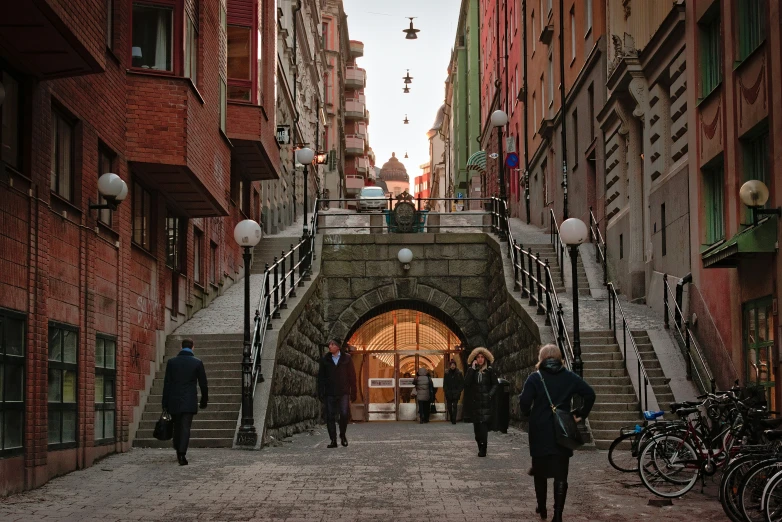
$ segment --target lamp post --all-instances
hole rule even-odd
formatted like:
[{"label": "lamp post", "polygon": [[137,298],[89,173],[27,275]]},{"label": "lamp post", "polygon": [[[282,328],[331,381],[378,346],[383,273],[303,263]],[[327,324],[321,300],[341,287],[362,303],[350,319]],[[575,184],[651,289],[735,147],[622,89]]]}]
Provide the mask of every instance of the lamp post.
[{"label": "lamp post", "polygon": [[578,273],[577,269],[578,247],[580,244],[585,242],[588,236],[588,229],[584,222],[576,218],[569,218],[562,223],[560,227],[560,235],[565,244],[569,246],[572,273],[573,325],[574,334],[573,339],[573,372],[583,377],[583,363],[581,356],[579,321],[578,294]]},{"label": "lamp post", "polygon": [[502,142],[503,138],[502,127],[508,123],[508,116],[503,110],[495,110],[491,116],[491,122],[492,126],[497,128],[498,133],[499,169],[500,197],[503,201],[506,197],[505,188],[505,174],[504,169],[503,146]]},{"label": "lamp post", "polygon": [[238,245],[243,248],[244,272],[245,285],[244,290],[244,337],[242,367],[242,401],[241,424],[237,438],[237,445],[254,447],[257,441],[257,435],[254,424],[252,396],[252,369],[250,327],[250,271],[251,249],[258,244],[261,238],[261,227],[255,220],[247,219],[238,223],[234,230],[234,237]]},{"label": "lamp post", "polygon": [[303,175],[303,207],[304,205],[303,214],[303,237],[307,236],[307,223],[308,189],[308,167],[312,162],[315,156],[315,152],[311,149],[306,147],[296,150],[296,161],[304,166]]},{"label": "lamp post", "polygon": [[763,208],[766,204],[769,198],[769,190],[763,182],[758,180],[749,180],[742,185],[739,193],[741,201],[752,210],[753,220],[753,225],[757,225],[758,221],[758,216],[763,215],[775,215],[780,216],[780,208],[767,209]]}]

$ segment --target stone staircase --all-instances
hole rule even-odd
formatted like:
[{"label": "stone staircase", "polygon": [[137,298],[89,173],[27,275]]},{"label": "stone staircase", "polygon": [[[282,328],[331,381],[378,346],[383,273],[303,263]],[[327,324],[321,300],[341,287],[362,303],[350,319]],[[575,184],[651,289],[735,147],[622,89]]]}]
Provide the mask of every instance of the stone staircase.
[{"label": "stone staircase", "polygon": [[638,402],[634,388],[626,369],[620,348],[615,339],[613,331],[580,331],[582,358],[584,365],[584,379],[595,389],[596,401],[589,418],[589,423],[594,444],[599,449],[607,449],[612,441],[619,435],[620,428],[634,425],[641,421]]},{"label": "stone staircase", "polygon": [[[241,404],[241,359],[243,334],[235,335],[200,335],[190,336],[194,341],[194,353],[204,363],[209,386],[209,403],[207,409],[202,410],[194,417],[191,434],[190,447],[232,447]],[[159,441],[152,436],[155,425],[162,412],[162,396],[166,364],[169,359],[179,353],[183,336],[168,336],[166,344],[166,354],[161,368],[156,375],[133,443],[134,447],[147,447],[166,448],[171,447],[171,441]]]},{"label": "stone staircase", "polygon": [[[268,237],[263,239],[254,249],[253,254],[253,260],[250,271],[251,274],[263,274],[266,264],[271,266],[274,262],[274,258],[280,259],[283,254],[283,250],[286,254],[290,250],[291,246],[295,246],[301,240],[298,238],[284,237],[280,238],[274,237]],[[294,264],[299,261],[299,255],[298,250],[294,253]],[[289,270],[290,266],[289,261],[286,260],[286,270]]]},{"label": "stone staircase", "polygon": [[549,244],[532,244],[523,246],[524,249],[536,255],[539,255],[542,260],[549,262],[554,288],[558,294],[564,292],[565,292],[565,284],[560,275],[559,265],[556,252],[553,245]]},{"label": "stone staircase", "polygon": [[671,402],[675,402],[674,395],[669,385],[669,379],[665,377],[659,361],[654,349],[650,338],[645,330],[635,330],[631,332],[638,348],[640,356],[649,379],[660,409],[666,411],[666,418],[676,417],[669,412]]}]

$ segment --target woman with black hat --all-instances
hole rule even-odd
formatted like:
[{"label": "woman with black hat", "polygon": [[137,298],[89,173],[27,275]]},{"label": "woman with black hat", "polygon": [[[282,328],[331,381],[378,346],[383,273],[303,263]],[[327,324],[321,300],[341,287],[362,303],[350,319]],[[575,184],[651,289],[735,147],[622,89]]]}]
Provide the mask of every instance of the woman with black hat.
[{"label": "woman with black hat", "polygon": [[496,374],[491,366],[494,360],[493,355],[486,348],[478,347],[472,351],[467,361],[470,366],[466,373],[464,381],[465,397],[470,397],[467,405],[474,428],[475,439],[478,445],[478,457],[485,457],[487,453],[487,441],[492,412],[492,401],[498,386],[498,380]]},{"label": "woman with black hat", "polygon": [[558,408],[568,408],[574,395],[580,395],[583,400],[580,408],[572,412],[577,423],[588,415],[595,401],[595,391],[576,374],[564,368],[560,348],[552,344],[548,344],[540,348],[537,366],[538,371],[530,375],[526,381],[519,399],[521,415],[529,416],[529,444],[537,503],[536,511],[543,520],[547,517],[546,503],[547,497],[547,479],[554,478],[554,516],[551,522],[561,522],[568,487],[567,480],[570,459],[573,455],[573,451],[557,443],[552,405]]}]

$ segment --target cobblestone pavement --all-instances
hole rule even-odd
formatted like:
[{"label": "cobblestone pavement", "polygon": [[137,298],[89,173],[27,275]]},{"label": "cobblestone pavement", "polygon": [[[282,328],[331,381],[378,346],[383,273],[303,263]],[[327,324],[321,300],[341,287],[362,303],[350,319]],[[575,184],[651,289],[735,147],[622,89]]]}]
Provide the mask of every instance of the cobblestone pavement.
[{"label": "cobblestone pavement", "polygon": [[[507,435],[490,433],[488,458],[477,458],[470,424],[371,423],[349,426],[349,448],[328,449],[325,428],[295,437],[260,452],[197,449],[189,451],[190,467],[178,467],[172,450],[137,449],[102,460],[90,468],[52,480],[42,488],[0,500],[0,521],[67,520],[81,521],[102,520],[186,521],[195,520],[364,520],[381,521],[404,520],[470,521],[477,520],[536,520],[532,480],[524,472],[530,464],[525,434],[512,428]],[[609,468],[605,452],[579,451],[571,463],[570,486],[564,519],[572,521],[726,521],[713,492],[717,488],[710,482],[704,495],[698,488],[669,507],[648,506],[651,496],[641,485],[636,475],[619,473]]]}]

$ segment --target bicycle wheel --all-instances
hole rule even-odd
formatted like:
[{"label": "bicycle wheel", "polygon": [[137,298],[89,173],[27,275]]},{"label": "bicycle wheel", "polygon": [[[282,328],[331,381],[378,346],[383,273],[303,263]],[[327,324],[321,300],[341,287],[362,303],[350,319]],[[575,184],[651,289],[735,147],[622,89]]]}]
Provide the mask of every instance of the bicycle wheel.
[{"label": "bicycle wheel", "polygon": [[678,436],[663,434],[651,439],[643,450],[639,458],[639,474],[642,482],[652,493],[665,498],[675,498],[686,494],[695,484],[700,474],[700,461],[696,452],[690,443]]},{"label": "bicycle wheel", "polygon": [[719,496],[723,509],[732,522],[746,522],[738,504],[738,495],[741,484],[749,470],[760,460],[767,460],[767,455],[746,455],[739,458],[730,464],[723,474],[720,484]]},{"label": "bicycle wheel", "polygon": [[782,471],[778,472],[768,481],[763,493],[762,500],[763,510],[766,522],[779,522],[782,518]]},{"label": "bicycle wheel", "polygon": [[617,470],[623,472],[634,472],[638,471],[638,442],[639,434],[635,432],[631,432],[619,436],[610,445],[608,452],[608,459],[610,464]]},{"label": "bicycle wheel", "polygon": [[778,459],[772,459],[759,462],[749,470],[740,488],[738,498],[740,511],[748,522],[765,522],[765,515],[762,508],[763,492],[767,482],[774,474],[782,469],[782,462]]}]

